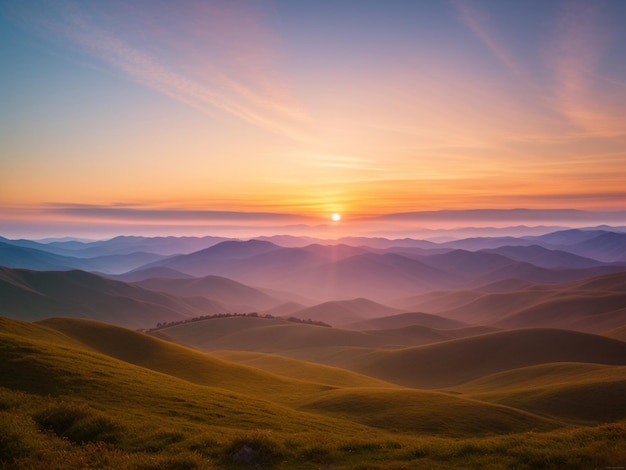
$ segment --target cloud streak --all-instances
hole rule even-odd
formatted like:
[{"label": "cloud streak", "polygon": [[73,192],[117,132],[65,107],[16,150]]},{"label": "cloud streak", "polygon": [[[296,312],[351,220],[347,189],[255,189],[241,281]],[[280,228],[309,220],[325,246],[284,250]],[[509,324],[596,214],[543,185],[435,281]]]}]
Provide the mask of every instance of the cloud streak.
[{"label": "cloud streak", "polygon": [[513,74],[521,77],[527,75],[522,66],[515,60],[510,52],[497,37],[490,23],[488,16],[466,0],[454,0],[453,2],[459,14],[461,20],[472,33],[477,37],[496,59],[508,69]]},{"label": "cloud streak", "polygon": [[243,1],[205,3],[198,0],[186,0],[176,3],[176,8],[169,2],[135,2],[130,6],[114,1],[106,2],[106,10],[98,10],[96,6],[87,7],[85,3],[68,1],[55,5],[54,15],[38,13],[36,6],[18,7],[17,11],[20,22],[44,35],[63,39],[73,44],[129,79],[211,116],[221,113],[225,113],[258,128],[299,141],[307,141],[308,118],[290,95],[287,84],[276,74],[278,41],[263,24],[262,14]]},{"label": "cloud streak", "polygon": [[602,28],[601,13],[598,3],[576,1],[565,3],[561,11],[553,44],[546,59],[555,79],[555,109],[588,136],[609,137],[626,135],[626,99],[622,98],[616,101],[615,97],[623,97],[619,83],[599,76],[598,71],[599,65],[610,44],[609,38]]}]

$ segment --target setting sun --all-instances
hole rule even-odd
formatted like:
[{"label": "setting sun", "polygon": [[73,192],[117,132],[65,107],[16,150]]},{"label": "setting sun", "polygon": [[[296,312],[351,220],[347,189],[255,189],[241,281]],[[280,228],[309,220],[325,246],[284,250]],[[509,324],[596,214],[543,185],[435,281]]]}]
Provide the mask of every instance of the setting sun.
[{"label": "setting sun", "polygon": [[335,222],[337,222],[341,220],[341,215],[338,213],[333,213],[331,217],[331,219]]}]

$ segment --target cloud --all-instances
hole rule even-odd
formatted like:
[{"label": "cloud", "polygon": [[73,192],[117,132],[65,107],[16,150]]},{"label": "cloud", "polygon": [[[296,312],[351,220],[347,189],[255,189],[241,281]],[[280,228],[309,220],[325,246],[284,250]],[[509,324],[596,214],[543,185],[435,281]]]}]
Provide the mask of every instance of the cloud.
[{"label": "cloud", "polygon": [[610,38],[603,27],[602,14],[598,2],[566,1],[561,10],[552,45],[548,50],[546,61],[555,78],[554,105],[555,109],[588,136],[609,137],[626,135],[626,101],[621,84],[609,77],[601,77],[600,67],[602,59],[610,47]]},{"label": "cloud", "polygon": [[264,24],[263,15],[253,4],[244,1],[204,2],[197,0],[184,0],[177,2],[154,1],[85,3],[67,0],[50,4],[45,0],[15,7],[11,16],[24,26],[45,36],[64,40],[84,51],[129,79],[212,116],[224,113],[264,130],[300,141],[307,141],[308,118],[291,95],[287,83],[278,75],[279,39]]},{"label": "cloud", "polygon": [[310,220],[310,218],[292,214],[267,212],[249,212],[202,210],[170,209],[149,208],[140,206],[119,203],[110,205],[72,204],[47,204],[38,209],[43,213],[56,216],[62,216],[79,219],[92,219],[141,222],[168,222],[173,223],[182,222],[230,222],[237,223],[294,222]]},{"label": "cloud", "polygon": [[497,37],[487,15],[482,11],[477,8],[475,4],[471,4],[466,0],[452,0],[459,14],[462,21],[483,44],[500,63],[502,64],[513,74],[521,77],[526,75],[526,72],[514,58],[510,52]]}]

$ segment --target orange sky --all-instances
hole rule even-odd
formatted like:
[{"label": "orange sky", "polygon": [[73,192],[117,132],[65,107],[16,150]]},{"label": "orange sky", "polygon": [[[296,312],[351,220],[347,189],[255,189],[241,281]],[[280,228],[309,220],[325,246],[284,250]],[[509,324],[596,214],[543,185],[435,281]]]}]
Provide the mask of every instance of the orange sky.
[{"label": "orange sky", "polygon": [[346,219],[409,211],[519,207],[605,210],[626,208],[626,63],[623,59],[625,4],[619,1],[533,3],[484,1],[420,2],[294,2],[201,1],[133,3],[113,1],[89,4],[67,0],[52,5],[43,0],[0,8],[0,42],[5,64],[0,76],[2,102],[0,134],[0,220],[82,221],[49,208],[82,204],[102,207],[278,213],[326,219],[335,211]]}]

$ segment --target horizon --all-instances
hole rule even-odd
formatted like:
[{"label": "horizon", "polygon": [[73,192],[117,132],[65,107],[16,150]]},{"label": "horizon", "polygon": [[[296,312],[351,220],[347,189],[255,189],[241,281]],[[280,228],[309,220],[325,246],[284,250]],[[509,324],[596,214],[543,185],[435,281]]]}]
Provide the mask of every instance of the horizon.
[{"label": "horizon", "polygon": [[[591,229],[605,227],[619,230],[626,227],[626,211],[535,210],[523,209],[485,209],[461,211],[428,211],[390,214],[353,220],[342,217],[340,221],[310,218],[305,219],[287,214],[226,213],[229,224],[212,221],[215,212],[158,211],[156,215],[149,211],[121,211],[116,218],[115,210],[107,209],[108,217],[102,218],[99,214],[101,208],[75,207],[83,213],[94,212],[87,217],[81,216],[75,221],[60,221],[42,217],[32,220],[19,220],[5,221],[0,236],[11,239],[21,238],[35,240],[54,238],[70,238],[92,240],[104,240],[120,236],[164,237],[198,237],[215,236],[246,239],[277,236],[307,237],[329,241],[350,237],[367,237],[433,239],[457,239],[472,236],[521,235],[538,235],[566,229]],[[279,225],[280,221],[294,223],[286,225]],[[274,222],[266,224],[258,222],[268,220]]]},{"label": "horizon", "polygon": [[[165,2],[83,2],[39,0],[27,3],[5,2],[0,8],[0,41],[5,66],[0,74],[0,94],[5,104],[0,111],[0,223],[9,233],[38,236],[126,233],[233,234],[280,231],[331,233],[409,231],[420,224],[390,215],[417,212],[498,210],[522,207],[532,210],[626,211],[626,122],[624,118],[626,71],[618,57],[625,40],[626,3],[612,0],[593,2],[514,2],[480,1],[418,2],[353,2],[333,3],[273,1],[206,2],[187,0],[174,6]],[[452,227],[454,221],[426,220],[420,228]],[[552,224],[584,223],[555,212]],[[596,223],[619,223],[606,215]],[[334,212],[343,215],[339,223],[330,222]],[[474,218],[470,224],[499,222]]]}]

